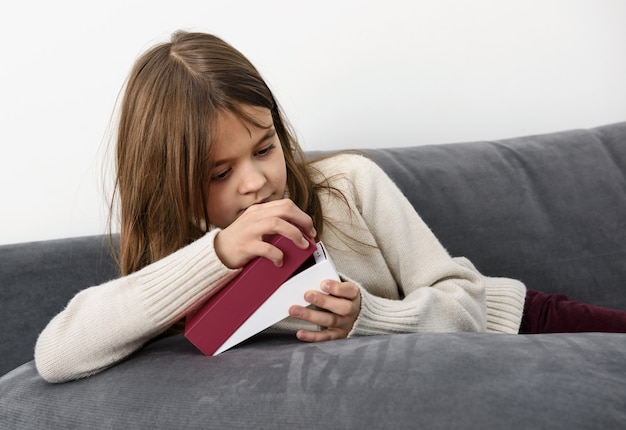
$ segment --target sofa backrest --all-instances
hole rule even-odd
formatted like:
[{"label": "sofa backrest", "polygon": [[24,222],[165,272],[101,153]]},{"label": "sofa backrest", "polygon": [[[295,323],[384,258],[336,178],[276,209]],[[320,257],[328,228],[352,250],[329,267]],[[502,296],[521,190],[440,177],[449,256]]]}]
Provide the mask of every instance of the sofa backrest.
[{"label": "sofa backrest", "polygon": [[626,122],[585,130],[577,130],[495,141],[365,151],[387,171],[452,255],[468,257],[485,275],[519,278],[530,288],[548,292],[565,292],[573,299],[626,310]]},{"label": "sofa backrest", "polygon": [[[452,255],[468,257],[485,275],[514,277],[523,280],[528,287],[549,292],[565,292],[573,299],[626,310],[626,122],[588,130],[579,130],[497,141],[365,150],[391,176]],[[0,246],[0,375],[31,359],[36,336],[77,291],[113,278],[117,274],[106,235]]]},{"label": "sofa backrest", "polygon": [[90,286],[100,284],[117,276],[117,268],[111,255],[108,236],[90,236],[74,238],[0,246],[0,375],[33,358],[33,350],[37,336],[52,317],[58,313],[77,292]]}]

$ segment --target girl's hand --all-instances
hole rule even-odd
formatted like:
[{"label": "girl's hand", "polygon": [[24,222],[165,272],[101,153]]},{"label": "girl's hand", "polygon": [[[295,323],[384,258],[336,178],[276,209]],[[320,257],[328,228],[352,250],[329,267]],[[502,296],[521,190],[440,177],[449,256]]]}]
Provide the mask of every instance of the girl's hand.
[{"label": "girl's hand", "polygon": [[313,238],[317,235],[311,217],[301,210],[290,199],[282,199],[248,207],[244,212],[227,227],[216,235],[214,245],[216,254],[223,264],[232,269],[242,267],[249,261],[258,256],[264,257],[272,261],[277,266],[282,266],[283,254],[280,249],[263,240],[264,236],[275,234],[279,234],[293,241],[299,248],[306,249],[310,243],[303,237],[303,232]]},{"label": "girl's hand", "polygon": [[315,342],[346,338],[353,326],[360,312],[361,296],[359,288],[353,282],[339,282],[332,280],[324,280],[321,285],[321,290],[329,294],[324,294],[318,291],[306,291],[304,300],[324,310],[317,310],[295,305],[291,306],[289,310],[290,316],[325,327],[322,331],[299,330],[296,335],[298,339],[308,342]]}]

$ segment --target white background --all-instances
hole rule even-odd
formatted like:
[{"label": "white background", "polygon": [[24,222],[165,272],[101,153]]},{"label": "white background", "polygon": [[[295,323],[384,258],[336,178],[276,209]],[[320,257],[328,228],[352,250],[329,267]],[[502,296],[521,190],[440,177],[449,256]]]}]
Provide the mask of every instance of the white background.
[{"label": "white background", "polygon": [[412,1],[318,0],[314,2],[282,1],[156,1],[108,0],[104,2],[28,0],[3,4],[0,14],[1,65],[0,70],[0,183],[1,189],[0,244],[104,233],[107,213],[104,156],[114,104],[132,63],[139,54],[177,29],[213,32],[233,44],[256,64],[285,109],[305,149],[404,146],[506,138],[576,128],[592,127],[626,120],[626,2],[618,0],[446,0]]}]

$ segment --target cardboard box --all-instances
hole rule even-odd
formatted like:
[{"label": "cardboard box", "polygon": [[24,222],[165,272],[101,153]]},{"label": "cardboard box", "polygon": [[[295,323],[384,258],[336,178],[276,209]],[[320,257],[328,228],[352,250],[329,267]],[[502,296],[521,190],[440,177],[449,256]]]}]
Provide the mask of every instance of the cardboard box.
[{"label": "cardboard box", "polygon": [[289,306],[296,304],[305,306],[309,305],[304,299],[304,293],[309,290],[319,290],[320,283],[325,279],[339,279],[333,264],[322,243],[313,244],[312,240],[308,249],[304,250],[299,248],[290,240],[278,235],[269,240],[285,253],[282,267],[277,267],[269,260],[259,257],[250,262],[239,275],[212,297],[195,313],[186,322],[185,335],[204,355],[216,355],[234,346],[287,317]]}]

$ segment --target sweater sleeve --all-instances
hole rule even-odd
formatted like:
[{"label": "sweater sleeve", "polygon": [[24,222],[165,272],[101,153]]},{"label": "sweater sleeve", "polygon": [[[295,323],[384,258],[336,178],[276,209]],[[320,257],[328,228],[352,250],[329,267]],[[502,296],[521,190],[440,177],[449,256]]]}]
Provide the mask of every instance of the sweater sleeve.
[{"label": "sweater sleeve", "polygon": [[439,332],[486,331],[486,295],[482,276],[467,259],[452,258],[392,180],[372,161],[364,157],[352,156],[349,181],[357,211],[394,278],[396,285],[377,288],[383,290],[396,287],[398,299],[386,298],[373,294],[361,285],[362,304],[359,316],[349,336],[401,332]]},{"label": "sweater sleeve", "polygon": [[214,293],[238,272],[225,267],[214,252],[213,242],[217,231],[212,231],[200,239],[172,254],[130,275],[79,292],[58,315],[53,318],[39,336],[35,348],[35,364],[41,376],[49,382],[63,382],[88,376],[99,372],[120,361],[189,313],[192,307],[205,300]]}]

